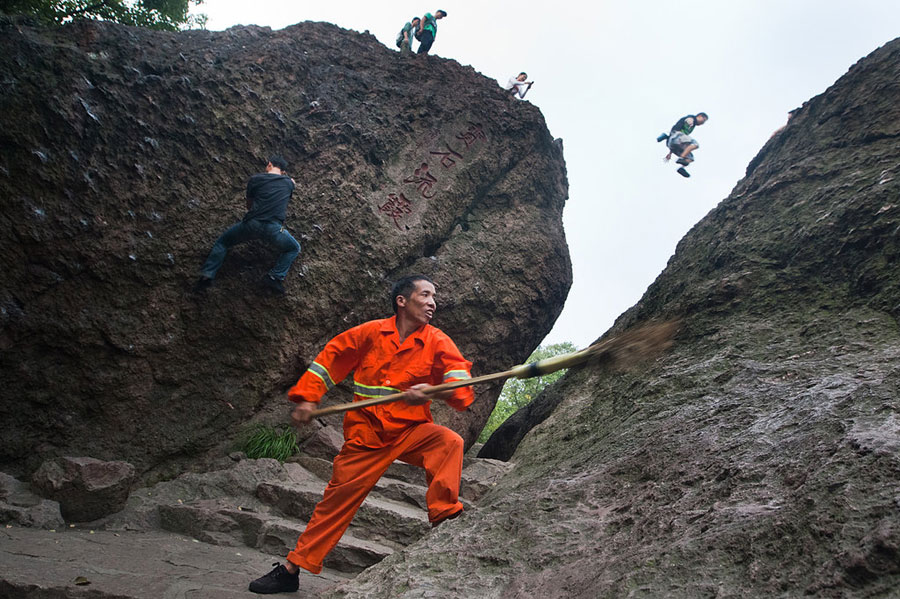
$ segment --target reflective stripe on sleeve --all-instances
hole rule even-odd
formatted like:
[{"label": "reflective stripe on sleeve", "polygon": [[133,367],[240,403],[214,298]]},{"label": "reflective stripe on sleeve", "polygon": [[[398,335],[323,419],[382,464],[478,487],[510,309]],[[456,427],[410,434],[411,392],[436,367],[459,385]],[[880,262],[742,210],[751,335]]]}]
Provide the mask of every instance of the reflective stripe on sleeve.
[{"label": "reflective stripe on sleeve", "polygon": [[443,381],[446,382],[448,379],[453,378],[463,380],[471,378],[470,374],[464,370],[452,370],[445,373],[443,377]]},{"label": "reflective stripe on sleeve", "polygon": [[315,362],[314,362],[309,366],[308,371],[322,379],[326,386],[326,390],[330,390],[335,385],[328,370],[321,365]]}]

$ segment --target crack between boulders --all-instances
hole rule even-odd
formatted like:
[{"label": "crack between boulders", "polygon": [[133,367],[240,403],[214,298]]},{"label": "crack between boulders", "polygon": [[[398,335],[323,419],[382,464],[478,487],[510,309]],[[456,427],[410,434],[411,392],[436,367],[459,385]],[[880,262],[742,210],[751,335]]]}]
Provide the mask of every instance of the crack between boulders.
[{"label": "crack between boulders", "polygon": [[463,213],[452,222],[448,232],[452,231],[458,224],[464,226],[464,230],[468,230],[468,219],[474,211],[476,206],[488,193],[491,190],[510,173],[517,168],[519,164],[534,153],[534,150],[524,153],[518,160],[511,162],[508,168],[504,169],[485,186],[483,191],[476,194],[463,211]]}]

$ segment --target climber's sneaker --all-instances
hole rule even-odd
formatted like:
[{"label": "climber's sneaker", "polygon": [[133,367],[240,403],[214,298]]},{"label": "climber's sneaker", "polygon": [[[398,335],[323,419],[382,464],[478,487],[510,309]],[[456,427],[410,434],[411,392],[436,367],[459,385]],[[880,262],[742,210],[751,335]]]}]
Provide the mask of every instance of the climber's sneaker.
[{"label": "climber's sneaker", "polygon": [[213,279],[202,274],[195,282],[192,288],[192,292],[196,294],[201,294],[205,293],[207,289],[213,285]]},{"label": "climber's sneaker", "polygon": [[677,164],[685,166],[689,165],[691,162],[691,160],[684,158],[679,158],[676,162]]},{"label": "climber's sneaker", "polygon": [[298,591],[299,586],[299,570],[292,575],[283,564],[276,564],[274,569],[267,574],[251,582],[249,586],[249,591],[259,594],[269,594]]},{"label": "climber's sneaker", "polygon": [[683,167],[682,167],[676,170],[676,172],[682,176],[687,178],[691,176],[689,172]]},{"label": "climber's sneaker", "polygon": [[275,278],[269,275],[265,275],[262,282],[264,286],[272,291],[277,294],[282,295],[285,293],[285,289],[281,280]]}]

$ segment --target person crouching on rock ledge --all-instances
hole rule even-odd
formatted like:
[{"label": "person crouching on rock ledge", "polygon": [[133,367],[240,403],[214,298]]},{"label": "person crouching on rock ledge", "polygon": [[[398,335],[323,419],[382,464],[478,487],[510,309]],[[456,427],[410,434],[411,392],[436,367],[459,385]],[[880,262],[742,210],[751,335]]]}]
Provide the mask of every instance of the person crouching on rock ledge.
[{"label": "person crouching on rock ledge", "polygon": [[284,294],[283,282],[293,262],[301,251],[301,246],[284,227],[287,206],[295,186],[294,180],[283,172],[287,169],[287,162],[281,156],[272,156],[268,161],[264,173],[254,174],[248,181],[246,195],[248,210],[241,222],[237,223],[224,232],[216,241],[200,271],[200,278],[194,290],[201,291],[210,285],[221,267],[230,248],[253,239],[263,240],[282,251],[276,263],[262,281],[263,285],[279,294]]},{"label": "person crouching on rock ledge", "polygon": [[344,420],[344,443],[333,463],[333,475],[293,551],[269,573],[251,582],[249,591],[264,594],[296,591],[299,587],[299,567],[315,574],[321,573],[324,558],[340,540],[363,501],[390,465],[396,460],[424,468],[427,474],[428,488],[426,494],[428,517],[433,526],[459,515],[464,508],[458,497],[462,470],[463,440],[456,432],[434,423],[428,403],[434,398],[442,399],[458,411],[464,411],[475,399],[470,386],[426,396],[421,389],[430,385],[470,378],[470,364],[446,334],[429,324],[436,309],[434,283],[425,275],[413,275],[401,279],[392,285],[391,300],[395,316],[367,322],[345,331],[329,341],[297,383],[288,392],[288,399],[297,403],[290,416],[295,425],[309,422],[322,396],[353,371],[355,400],[404,392],[404,400],[347,411]]},{"label": "person crouching on rock ledge", "polygon": [[510,78],[505,88],[514,98],[517,94],[520,99],[523,99],[532,86],[535,81],[526,81],[527,77],[527,72],[521,72],[515,77]]},{"label": "person crouching on rock ledge", "polygon": [[405,24],[399,33],[396,40],[396,44],[402,54],[411,54],[412,41],[418,30],[421,21],[419,17],[413,17],[410,21]]}]

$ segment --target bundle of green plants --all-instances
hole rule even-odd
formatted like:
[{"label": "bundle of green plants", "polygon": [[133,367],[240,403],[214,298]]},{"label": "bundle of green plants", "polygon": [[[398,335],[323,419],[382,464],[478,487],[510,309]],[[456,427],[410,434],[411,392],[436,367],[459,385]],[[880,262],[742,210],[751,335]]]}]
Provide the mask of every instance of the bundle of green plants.
[{"label": "bundle of green plants", "polygon": [[276,427],[259,424],[254,427],[247,435],[241,448],[247,457],[252,459],[267,458],[272,458],[283,462],[288,458],[297,453],[299,449],[294,428],[284,424]]}]

